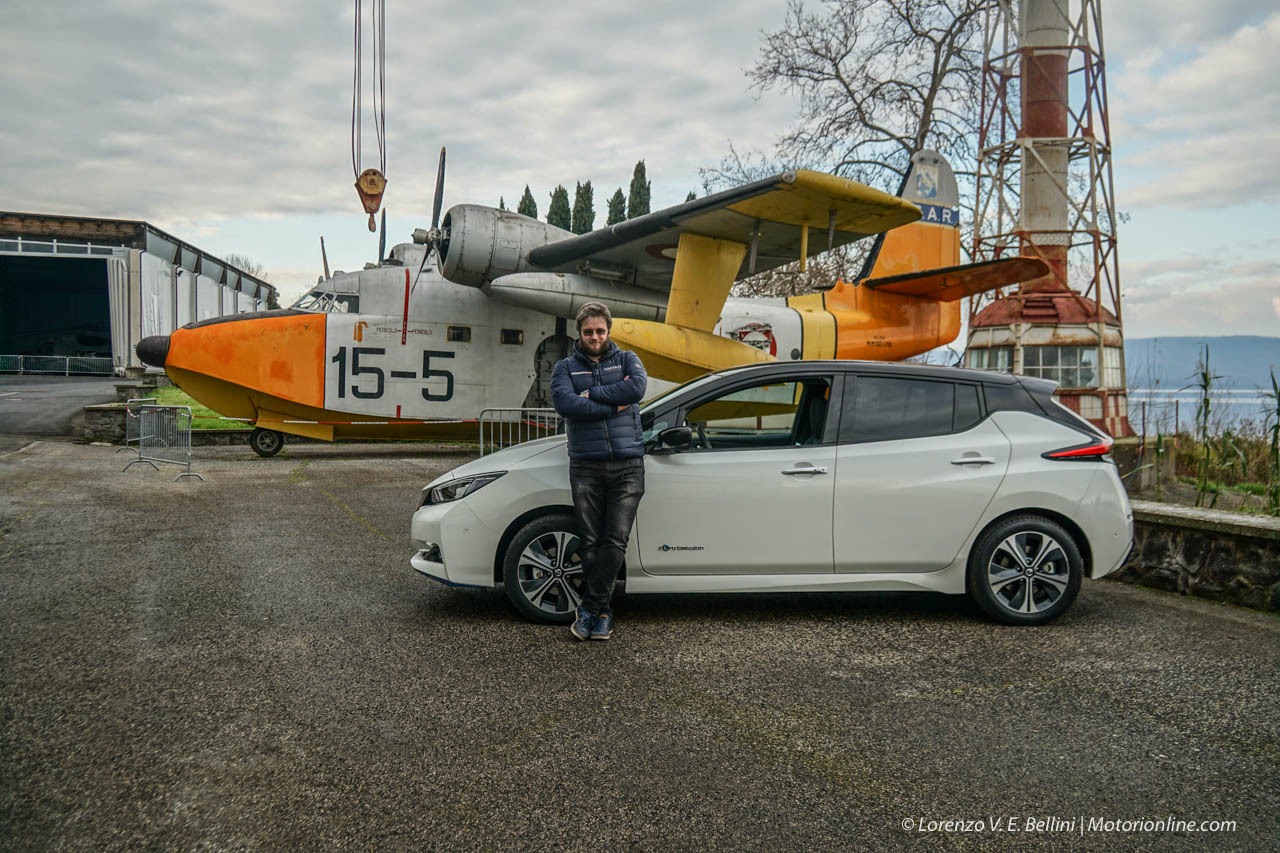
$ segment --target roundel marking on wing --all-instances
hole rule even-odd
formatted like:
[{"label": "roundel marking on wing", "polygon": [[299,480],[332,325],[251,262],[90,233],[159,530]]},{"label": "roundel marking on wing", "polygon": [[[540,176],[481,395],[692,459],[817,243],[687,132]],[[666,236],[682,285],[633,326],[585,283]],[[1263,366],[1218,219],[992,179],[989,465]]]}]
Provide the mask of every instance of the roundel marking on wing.
[{"label": "roundel marking on wing", "polygon": [[677,244],[669,243],[658,243],[645,246],[645,251],[650,255],[660,260],[675,261],[677,249]]}]

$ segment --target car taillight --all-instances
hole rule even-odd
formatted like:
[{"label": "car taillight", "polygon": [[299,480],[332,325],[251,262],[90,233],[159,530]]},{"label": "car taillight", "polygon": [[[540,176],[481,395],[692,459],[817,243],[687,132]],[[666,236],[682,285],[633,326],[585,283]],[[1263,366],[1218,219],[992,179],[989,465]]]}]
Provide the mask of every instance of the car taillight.
[{"label": "car taillight", "polygon": [[1099,437],[1085,443],[1043,453],[1042,456],[1047,459],[1066,460],[1099,459],[1107,457],[1114,441],[1109,437]]}]

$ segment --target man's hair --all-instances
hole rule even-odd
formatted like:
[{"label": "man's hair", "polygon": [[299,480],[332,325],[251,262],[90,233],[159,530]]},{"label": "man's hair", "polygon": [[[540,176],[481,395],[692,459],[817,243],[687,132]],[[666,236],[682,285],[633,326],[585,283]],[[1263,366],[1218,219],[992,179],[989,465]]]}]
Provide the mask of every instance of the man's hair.
[{"label": "man's hair", "polygon": [[607,329],[611,329],[612,323],[612,318],[611,313],[608,307],[602,303],[598,302],[590,302],[583,305],[577,313],[576,318],[576,328],[580,331],[584,322],[589,319],[596,318],[602,318],[605,322]]}]

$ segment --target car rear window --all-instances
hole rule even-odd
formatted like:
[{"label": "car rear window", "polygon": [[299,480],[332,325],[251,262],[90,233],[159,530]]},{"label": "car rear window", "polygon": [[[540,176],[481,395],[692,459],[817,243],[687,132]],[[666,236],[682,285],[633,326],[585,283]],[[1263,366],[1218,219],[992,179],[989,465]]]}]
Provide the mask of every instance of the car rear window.
[{"label": "car rear window", "polygon": [[1001,411],[1022,411],[1036,413],[1040,411],[1026,390],[1019,384],[1000,385],[992,384],[984,384],[984,389],[987,409],[989,413]]},{"label": "car rear window", "polygon": [[955,433],[967,430],[975,425],[982,419],[977,386],[973,385],[958,384],[956,387],[954,429]]}]

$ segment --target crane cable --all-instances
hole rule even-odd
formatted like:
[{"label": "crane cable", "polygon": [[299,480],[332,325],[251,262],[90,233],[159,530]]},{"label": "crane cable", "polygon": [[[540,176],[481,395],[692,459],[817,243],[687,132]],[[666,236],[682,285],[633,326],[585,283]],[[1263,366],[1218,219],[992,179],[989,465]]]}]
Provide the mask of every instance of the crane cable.
[{"label": "crane cable", "polygon": [[355,188],[369,217],[368,226],[371,232],[376,231],[375,215],[378,211],[387,182],[385,177],[386,163],[385,107],[385,0],[370,0],[370,10],[372,29],[372,67],[371,96],[373,104],[373,117],[378,153],[378,168],[361,169],[363,109],[363,43],[362,0],[354,0],[354,58],[351,143],[353,172],[356,178]]}]

